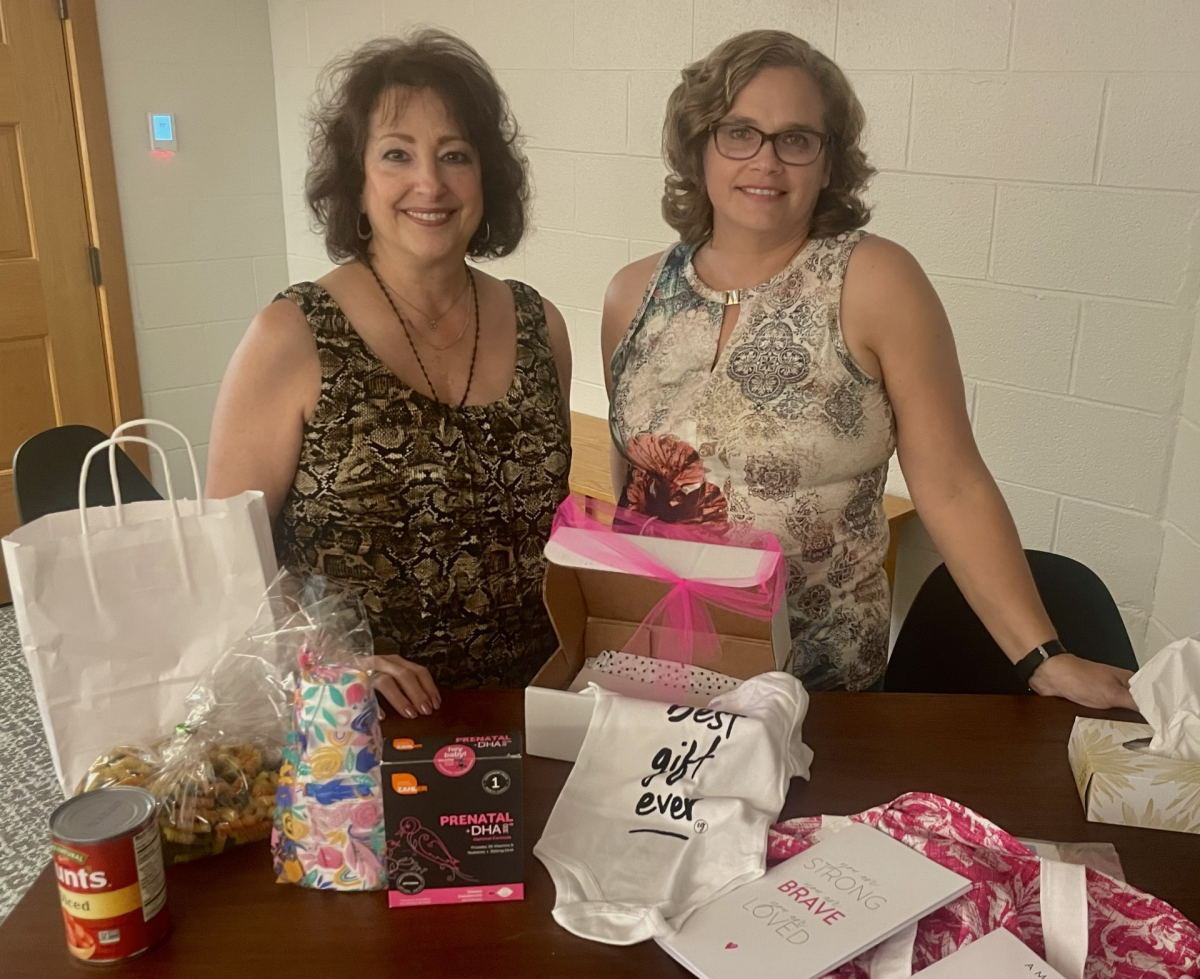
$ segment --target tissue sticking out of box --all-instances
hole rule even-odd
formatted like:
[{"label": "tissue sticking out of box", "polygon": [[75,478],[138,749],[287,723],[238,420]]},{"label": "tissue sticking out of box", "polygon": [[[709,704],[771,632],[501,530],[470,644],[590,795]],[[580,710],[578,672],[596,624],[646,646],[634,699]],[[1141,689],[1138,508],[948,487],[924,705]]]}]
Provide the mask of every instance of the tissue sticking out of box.
[{"label": "tissue sticking out of box", "polygon": [[1200,642],[1195,638],[1185,638],[1165,647],[1134,675],[1130,683],[1130,691],[1139,709],[1154,733],[1145,752],[1200,764]]}]

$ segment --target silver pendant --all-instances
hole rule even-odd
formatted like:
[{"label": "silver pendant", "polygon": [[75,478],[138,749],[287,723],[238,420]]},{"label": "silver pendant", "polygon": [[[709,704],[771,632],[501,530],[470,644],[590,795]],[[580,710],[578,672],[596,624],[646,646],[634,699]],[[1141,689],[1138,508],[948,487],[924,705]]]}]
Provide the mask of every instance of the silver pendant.
[{"label": "silver pendant", "polygon": [[727,290],[725,293],[725,306],[740,305],[740,296],[741,290],[735,289],[733,290]]}]

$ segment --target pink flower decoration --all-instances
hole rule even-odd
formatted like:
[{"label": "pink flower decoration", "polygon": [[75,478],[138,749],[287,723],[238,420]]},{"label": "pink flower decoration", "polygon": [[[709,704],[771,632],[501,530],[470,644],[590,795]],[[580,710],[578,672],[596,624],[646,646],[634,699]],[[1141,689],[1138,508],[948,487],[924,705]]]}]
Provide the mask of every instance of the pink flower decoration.
[{"label": "pink flower decoration", "polygon": [[379,820],[379,811],[374,801],[364,801],[355,805],[350,814],[350,821],[353,829],[362,832],[372,830]]},{"label": "pink flower decoration", "polygon": [[346,701],[350,705],[354,705],[365,699],[366,691],[362,684],[356,683],[349,686],[345,692]]},{"label": "pink flower decoration", "polygon": [[322,868],[333,870],[340,868],[344,862],[344,858],[342,852],[335,848],[330,846],[321,846],[318,851],[317,862]]}]

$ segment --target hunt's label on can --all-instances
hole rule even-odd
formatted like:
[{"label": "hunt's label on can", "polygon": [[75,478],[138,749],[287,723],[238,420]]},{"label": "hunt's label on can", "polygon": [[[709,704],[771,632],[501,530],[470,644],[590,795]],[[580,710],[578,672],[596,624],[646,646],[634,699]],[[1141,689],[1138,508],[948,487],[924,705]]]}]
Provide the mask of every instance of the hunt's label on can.
[{"label": "hunt's label on can", "polygon": [[113,962],[141,953],[163,937],[169,927],[161,843],[155,815],[155,800],[146,790],[130,787],[110,787],[87,793],[63,803],[51,817],[52,852],[69,949],[77,958],[91,962]]}]

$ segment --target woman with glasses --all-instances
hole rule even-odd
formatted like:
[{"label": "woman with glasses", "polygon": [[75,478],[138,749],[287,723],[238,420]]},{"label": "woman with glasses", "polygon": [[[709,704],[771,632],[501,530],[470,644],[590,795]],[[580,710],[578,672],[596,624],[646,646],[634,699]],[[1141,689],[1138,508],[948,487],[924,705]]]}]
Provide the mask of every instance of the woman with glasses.
[{"label": "woman with glasses", "polygon": [[860,196],[873,172],[859,143],[865,120],[861,105],[836,63],[785,31],[754,31],[731,38],[687,69],[668,102],[663,142],[668,170],[662,213],[682,240],[668,251],[631,264],[615,275],[605,298],[602,338],[611,402],[614,484],[624,505],[666,521],[750,524],[777,534],[789,564],[788,603],[795,672],[809,689],[880,689],[887,660],[891,605],[884,567],[889,535],[882,501],[889,457],[897,450],[915,504],[965,596],[1010,660],[1023,663],[1032,689],[1095,707],[1132,706],[1127,672],[1062,653],[1032,579],[1011,516],[973,441],[951,329],[935,292],[916,260],[898,244],[862,231],[870,215]]}]

